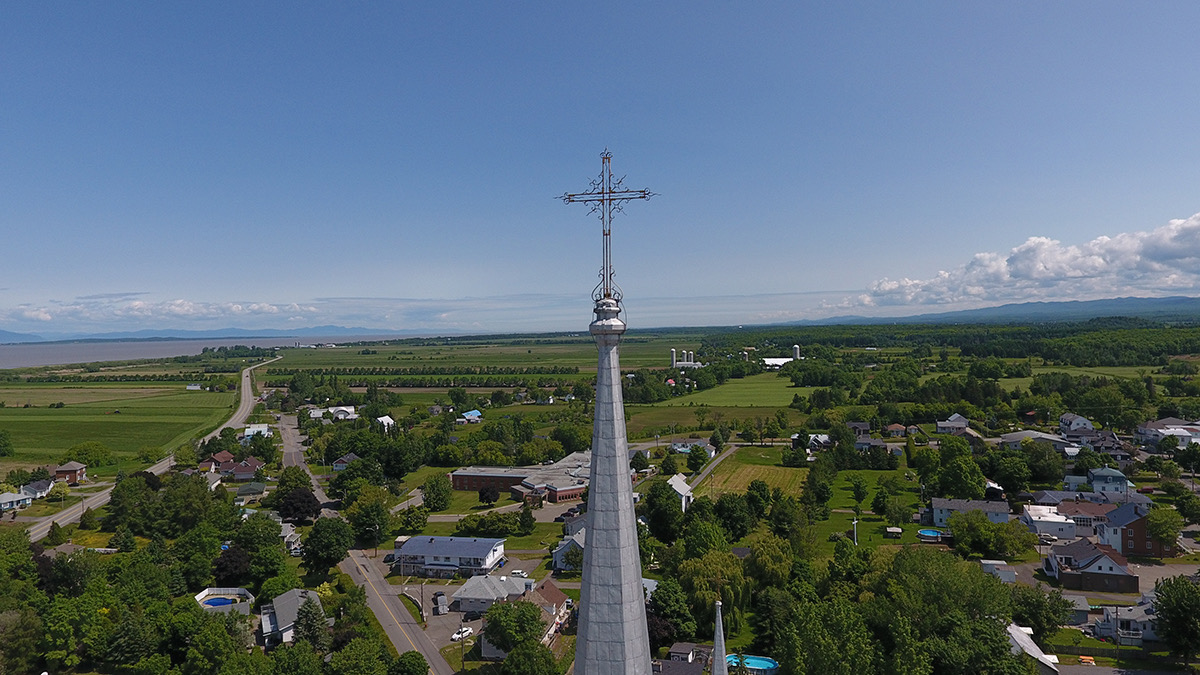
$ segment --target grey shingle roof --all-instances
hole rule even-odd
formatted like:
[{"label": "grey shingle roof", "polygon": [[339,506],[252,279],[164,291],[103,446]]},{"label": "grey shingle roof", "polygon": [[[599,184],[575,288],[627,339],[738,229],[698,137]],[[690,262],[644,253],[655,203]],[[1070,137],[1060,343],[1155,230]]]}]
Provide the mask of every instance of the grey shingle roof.
[{"label": "grey shingle roof", "polygon": [[497,544],[503,543],[504,539],[433,536],[414,536],[402,544],[399,552],[403,555],[430,555],[485,558]]}]

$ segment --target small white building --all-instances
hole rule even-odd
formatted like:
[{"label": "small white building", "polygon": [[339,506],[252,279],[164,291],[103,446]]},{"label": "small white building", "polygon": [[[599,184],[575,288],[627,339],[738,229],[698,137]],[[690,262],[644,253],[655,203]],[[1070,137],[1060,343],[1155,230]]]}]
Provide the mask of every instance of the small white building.
[{"label": "small white building", "polygon": [[384,427],[385,431],[391,429],[395,424],[395,420],[389,416],[391,415],[385,415],[380,417],[376,418],[376,421],[380,423]]},{"label": "small white building", "polygon": [[467,580],[451,597],[458,606],[458,611],[465,612],[476,611],[483,612],[497,603],[519,599],[527,590],[526,585],[532,588],[533,580],[513,577],[492,575],[476,575]]},{"label": "small white building", "polygon": [[1052,535],[1060,539],[1074,539],[1076,535],[1076,525],[1073,519],[1059,513],[1055,506],[1026,505],[1020,518],[1021,522],[1032,532],[1039,535]]},{"label": "small white building", "polygon": [[681,506],[681,510],[685,512],[693,500],[693,493],[691,487],[687,484],[685,475],[678,473],[669,478],[667,482],[680,498]]},{"label": "small white building", "polygon": [[994,576],[1004,583],[1013,584],[1016,580],[1016,571],[1003,560],[980,560],[981,567],[985,573]]},{"label": "small white building", "polygon": [[965,432],[969,425],[969,419],[958,413],[954,413],[945,420],[936,421],[936,433],[943,434],[953,434]]},{"label": "small white building", "polygon": [[938,527],[947,527],[950,516],[955,513],[964,513],[977,510],[984,512],[989,521],[1002,524],[1007,523],[1009,519],[1010,509],[1007,501],[993,500],[974,500],[933,498],[931,502],[932,509],[932,524]]},{"label": "small white building", "polygon": [[1091,421],[1084,417],[1070,412],[1061,414],[1059,421],[1059,432],[1064,435],[1075,433],[1082,431],[1095,431],[1094,425]]}]

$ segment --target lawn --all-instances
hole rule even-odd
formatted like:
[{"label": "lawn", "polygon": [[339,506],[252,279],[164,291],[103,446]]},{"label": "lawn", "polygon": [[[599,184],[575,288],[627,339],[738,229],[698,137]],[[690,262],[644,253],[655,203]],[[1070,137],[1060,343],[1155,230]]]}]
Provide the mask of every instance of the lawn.
[{"label": "lawn", "polygon": [[[526,550],[539,551],[548,551],[548,547],[553,544],[557,544],[562,537],[562,524],[553,523],[536,523],[534,532],[530,535],[505,538],[505,549],[511,551],[522,551]],[[458,523],[450,522],[429,522],[421,534],[432,536],[452,536]]]},{"label": "lawn", "polygon": [[[142,447],[169,451],[217,426],[228,417],[235,399],[234,394],[184,390],[183,383],[120,386],[111,384],[85,385],[75,384],[51,387],[28,385],[0,387],[0,398],[9,404],[0,410],[0,428],[11,433],[15,454],[0,461],[0,472],[58,463],[67,449],[84,441],[97,441],[111,449],[118,464],[105,467],[89,467],[89,475],[95,477],[114,476],[119,468],[128,472],[144,466],[135,457]],[[62,408],[50,408],[48,402],[67,404]],[[10,407],[17,400],[22,407]]]},{"label": "lawn", "polygon": [[728,380],[723,384],[714,388],[661,402],[653,405],[660,407],[702,405],[722,407],[757,407],[786,408],[792,401],[794,395],[798,393],[806,397],[812,392],[813,388],[794,388],[790,380],[781,377],[776,373],[763,373],[748,377]]},{"label": "lawn", "polygon": [[785,494],[797,496],[801,493],[808,472],[807,468],[790,468],[781,466],[782,446],[743,446],[721,462],[713,471],[694,491],[697,496],[708,496],[715,499],[721,494],[728,492],[744,492],[753,480],[762,480],[772,488],[780,488]]}]

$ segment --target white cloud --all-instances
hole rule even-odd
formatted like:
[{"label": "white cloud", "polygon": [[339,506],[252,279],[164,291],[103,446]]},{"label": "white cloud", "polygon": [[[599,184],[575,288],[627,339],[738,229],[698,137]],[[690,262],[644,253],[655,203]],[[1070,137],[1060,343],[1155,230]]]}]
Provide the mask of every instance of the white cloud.
[{"label": "white cloud", "polygon": [[843,300],[837,307],[893,307],[911,305],[981,306],[994,303],[1046,300],[1082,300],[1133,295],[1156,295],[1197,291],[1200,282],[1200,213],[1187,219],[1174,220],[1154,230],[1098,237],[1081,245],[1070,245],[1045,237],[1031,237],[1005,254],[993,252],[977,253],[966,263],[950,271],[941,271],[927,279],[881,279],[869,285],[866,293]]}]

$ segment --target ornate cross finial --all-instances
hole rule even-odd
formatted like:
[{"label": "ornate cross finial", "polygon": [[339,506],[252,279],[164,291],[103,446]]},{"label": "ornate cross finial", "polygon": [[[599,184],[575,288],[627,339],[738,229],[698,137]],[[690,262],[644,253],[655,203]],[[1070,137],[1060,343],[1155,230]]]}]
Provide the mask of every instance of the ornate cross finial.
[{"label": "ornate cross finial", "polygon": [[590,208],[589,214],[598,212],[603,228],[603,259],[599,274],[601,280],[593,292],[593,300],[600,300],[606,298],[621,299],[621,291],[612,279],[614,274],[611,262],[611,247],[610,238],[612,214],[622,211],[624,203],[636,199],[647,200],[656,194],[647,189],[635,190],[626,189],[623,185],[624,177],[614,180],[610,167],[611,153],[606,149],[601,155],[602,161],[602,170],[598,177],[590,182],[590,190],[580,193],[566,193],[560,197],[566,203],[587,203]]}]

